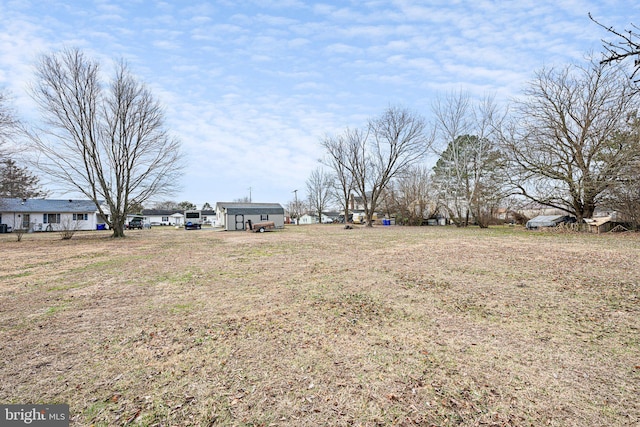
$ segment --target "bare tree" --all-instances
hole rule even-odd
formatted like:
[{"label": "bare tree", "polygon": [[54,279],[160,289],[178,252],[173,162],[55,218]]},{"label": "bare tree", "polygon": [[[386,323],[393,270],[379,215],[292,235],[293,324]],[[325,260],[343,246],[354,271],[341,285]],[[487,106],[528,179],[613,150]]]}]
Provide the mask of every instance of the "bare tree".
[{"label": "bare tree", "polygon": [[333,184],[334,197],[339,203],[344,213],[345,225],[349,217],[349,200],[354,188],[354,182],[351,167],[350,146],[349,142],[352,132],[348,128],[344,134],[333,137],[326,137],[322,140],[321,144],[326,151],[327,157],[321,161],[327,166],[333,170],[334,174],[334,186]]},{"label": "bare tree", "polygon": [[[346,130],[339,148],[344,149],[345,170],[352,176],[354,189],[362,199],[366,226],[372,226],[374,213],[381,195],[393,178],[404,172],[410,167],[423,158],[429,149],[433,140],[426,132],[426,123],[422,117],[404,108],[390,107],[382,114],[370,120],[365,130]],[[330,157],[336,158],[336,154],[329,152]]]},{"label": "bare tree", "polygon": [[188,201],[183,201],[178,204],[181,210],[196,210],[197,205],[193,203]]},{"label": "bare tree", "polygon": [[382,204],[390,217],[395,215],[397,224],[417,225],[421,225],[423,221],[435,215],[438,209],[437,196],[435,193],[432,180],[433,176],[432,170],[424,165],[415,165],[393,180],[382,196]]},{"label": "bare tree", "polygon": [[322,223],[322,214],[326,209],[332,197],[332,176],[327,172],[321,168],[316,168],[310,175],[306,182],[307,192],[307,197],[310,210],[314,211],[319,219]]},{"label": "bare tree", "polygon": [[624,168],[640,156],[640,140],[637,129],[638,94],[632,83],[618,67],[612,67],[592,60],[584,66],[570,65],[562,69],[542,69],[525,91],[525,97],[515,103],[515,115],[502,140],[510,165],[511,182],[518,193],[533,201],[562,210],[576,216],[579,223],[592,216],[602,193],[617,180]]},{"label": "bare tree", "polygon": [[161,210],[173,210],[178,211],[183,210],[178,202],[176,202],[172,200],[166,200],[162,201],[157,201],[153,203],[152,208],[152,209]]},{"label": "bare tree", "polygon": [[625,223],[635,230],[640,230],[640,159],[624,167],[619,177],[603,194],[602,204],[605,208],[614,210],[618,215],[617,221]]},{"label": "bare tree", "polygon": [[626,29],[622,31],[618,31],[612,27],[608,27],[598,22],[589,12],[589,18],[598,25],[603,28],[612,35],[616,37],[616,41],[614,42],[603,40],[603,46],[605,50],[605,58],[600,62],[606,64],[620,62],[630,57],[635,57],[634,62],[634,70],[631,76],[636,82],[640,82],[640,78],[634,79],[640,70],[640,28],[632,23],[630,24],[631,30]]},{"label": "bare tree", "polygon": [[15,142],[14,138],[20,130],[20,124],[16,117],[16,114],[9,104],[9,97],[6,93],[0,92],[0,198],[25,198],[44,197],[48,193],[41,188],[39,177],[35,175],[24,166],[20,166],[16,163],[15,158],[20,156],[20,150],[16,147],[6,147],[11,142]]},{"label": "bare tree", "polygon": [[78,49],[71,49],[41,57],[37,66],[37,82],[33,88],[32,93],[44,116],[45,127],[29,132],[30,138],[41,155],[36,161],[40,169],[69,190],[78,191],[94,201],[116,237],[123,237],[126,214],[131,203],[140,204],[154,196],[170,193],[176,188],[176,182],[182,168],[180,142],[168,134],[164,127],[164,114],[160,105],[143,83],[138,81],[123,62],[118,63],[113,78],[104,90],[100,77],[99,64],[88,58]]},{"label": "bare tree", "polygon": [[288,212],[291,219],[295,219],[297,225],[299,225],[299,220],[303,213],[307,208],[306,204],[305,204],[304,200],[299,200],[296,195],[295,199],[287,203],[286,208],[287,212]]},{"label": "bare tree", "polygon": [[9,145],[14,139],[15,134],[19,131],[19,124],[15,112],[11,107],[8,93],[0,91],[0,198],[21,197],[30,197],[36,195],[45,194],[38,189],[38,178],[25,169],[17,166],[10,156],[15,154]]},{"label": "bare tree", "polygon": [[440,204],[448,213],[453,222],[458,226],[468,226],[472,214],[480,228],[488,226],[491,210],[504,196],[503,162],[495,140],[495,128],[502,121],[492,97],[487,97],[475,104],[466,93],[460,92],[437,100],[433,105],[439,142],[438,153],[440,157],[434,168],[434,181],[439,193]]},{"label": "bare tree", "polygon": [[0,91],[0,159],[6,157],[7,153],[7,149],[6,145],[13,137],[18,129],[19,124],[15,114],[9,103],[9,96],[4,92]]}]

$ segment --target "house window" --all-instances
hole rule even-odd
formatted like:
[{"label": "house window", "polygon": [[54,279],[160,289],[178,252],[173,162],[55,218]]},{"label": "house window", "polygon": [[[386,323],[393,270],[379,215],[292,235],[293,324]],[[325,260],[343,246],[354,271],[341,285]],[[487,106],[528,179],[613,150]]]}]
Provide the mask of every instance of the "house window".
[{"label": "house window", "polygon": [[58,213],[56,214],[44,214],[43,217],[43,223],[45,223],[54,224],[52,223],[59,224],[60,222],[60,214]]},{"label": "house window", "polygon": [[261,214],[261,221],[267,221],[269,219],[267,214]]},{"label": "house window", "polygon": [[73,216],[73,220],[76,221],[84,220],[84,221],[88,220],[88,214],[75,214],[74,212]]},{"label": "house window", "polygon": [[169,217],[165,216],[163,216],[161,221],[164,222],[169,222]]}]

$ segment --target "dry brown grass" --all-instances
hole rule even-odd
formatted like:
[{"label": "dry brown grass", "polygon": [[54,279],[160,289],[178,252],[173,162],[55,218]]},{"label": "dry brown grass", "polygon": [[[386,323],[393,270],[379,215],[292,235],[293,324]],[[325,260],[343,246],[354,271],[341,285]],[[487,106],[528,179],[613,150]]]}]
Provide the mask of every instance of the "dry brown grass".
[{"label": "dry brown grass", "polygon": [[251,426],[543,426],[624,426],[640,424],[640,234],[600,235],[533,233],[515,229],[473,229],[380,227],[345,230],[338,226],[301,226],[264,234],[163,229],[132,231],[126,239],[114,240],[101,233],[79,233],[66,242],[51,234],[26,235],[21,243],[11,236],[0,235],[0,312],[1,368],[0,403],[69,403],[74,425]]}]

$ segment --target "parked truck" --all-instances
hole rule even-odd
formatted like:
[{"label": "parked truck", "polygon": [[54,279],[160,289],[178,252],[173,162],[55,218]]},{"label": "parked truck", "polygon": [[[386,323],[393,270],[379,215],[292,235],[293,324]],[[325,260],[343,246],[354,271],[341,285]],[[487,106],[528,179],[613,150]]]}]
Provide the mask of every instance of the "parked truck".
[{"label": "parked truck", "polygon": [[184,220],[185,220],[184,224],[185,230],[194,229],[201,229],[203,221],[202,218],[202,212],[199,210],[186,210],[184,213]]},{"label": "parked truck", "polygon": [[128,229],[138,229],[142,230],[144,226],[144,217],[140,216],[127,216],[128,222],[125,223],[125,228]]}]

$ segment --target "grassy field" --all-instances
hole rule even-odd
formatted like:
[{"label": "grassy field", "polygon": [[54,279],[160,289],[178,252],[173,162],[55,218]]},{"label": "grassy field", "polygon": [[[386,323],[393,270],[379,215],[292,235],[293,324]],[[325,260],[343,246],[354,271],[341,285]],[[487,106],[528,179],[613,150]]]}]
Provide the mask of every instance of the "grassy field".
[{"label": "grassy field", "polygon": [[126,239],[114,240],[101,232],[81,233],[64,242],[55,234],[28,234],[18,243],[13,235],[0,235],[0,373],[0,403],[69,403],[73,426],[391,426],[640,426],[640,234],[558,234],[506,228],[460,230],[442,227],[380,227],[349,230],[330,225],[290,227],[271,233],[188,231],[165,228],[129,232]]}]

